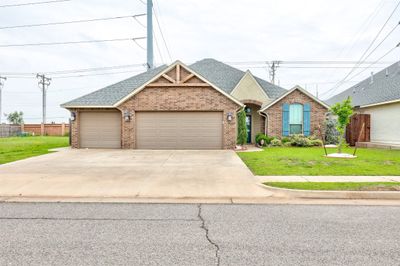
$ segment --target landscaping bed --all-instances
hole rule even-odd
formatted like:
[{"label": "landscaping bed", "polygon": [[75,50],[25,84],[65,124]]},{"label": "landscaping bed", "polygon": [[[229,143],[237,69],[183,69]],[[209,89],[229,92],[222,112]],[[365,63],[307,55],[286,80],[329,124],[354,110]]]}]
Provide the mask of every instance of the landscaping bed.
[{"label": "landscaping bed", "polygon": [[50,152],[49,149],[51,149],[69,146],[69,141],[67,137],[36,136],[38,137],[20,137],[0,138],[0,164],[2,164],[35,156],[46,154]]},{"label": "landscaping bed", "polygon": [[[268,147],[260,152],[254,152],[238,153],[238,155],[255,175],[262,176],[336,176],[400,176],[400,150],[393,150],[373,149],[359,148],[357,152],[358,158],[353,159],[331,158],[324,157],[324,150],[320,147]],[[352,154],[354,149],[352,148],[344,148],[343,152]],[[336,149],[330,148],[327,153],[335,153]]]},{"label": "landscaping bed", "polygon": [[280,188],[290,189],[305,190],[313,190],[336,191],[400,191],[400,182],[265,182],[264,184],[268,186]]}]

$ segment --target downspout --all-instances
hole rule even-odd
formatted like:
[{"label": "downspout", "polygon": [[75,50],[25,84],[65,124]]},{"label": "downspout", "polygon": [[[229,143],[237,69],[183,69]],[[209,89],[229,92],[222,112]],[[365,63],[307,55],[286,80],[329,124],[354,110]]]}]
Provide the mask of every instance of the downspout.
[{"label": "downspout", "polygon": [[259,115],[264,117],[265,118],[264,129],[264,134],[268,136],[267,132],[269,120],[269,118],[268,114],[266,114],[260,111],[258,111]]}]

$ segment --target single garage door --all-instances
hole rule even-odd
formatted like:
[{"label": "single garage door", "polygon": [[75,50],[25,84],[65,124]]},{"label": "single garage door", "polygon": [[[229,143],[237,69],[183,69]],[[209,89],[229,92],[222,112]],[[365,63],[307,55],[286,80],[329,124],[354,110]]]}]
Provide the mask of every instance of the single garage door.
[{"label": "single garage door", "polygon": [[121,148],[121,113],[118,111],[103,111],[101,112],[82,112],[79,114],[80,124],[80,148]]},{"label": "single garage door", "polygon": [[138,149],[222,149],[222,139],[223,125],[222,112],[136,112],[136,140]]}]

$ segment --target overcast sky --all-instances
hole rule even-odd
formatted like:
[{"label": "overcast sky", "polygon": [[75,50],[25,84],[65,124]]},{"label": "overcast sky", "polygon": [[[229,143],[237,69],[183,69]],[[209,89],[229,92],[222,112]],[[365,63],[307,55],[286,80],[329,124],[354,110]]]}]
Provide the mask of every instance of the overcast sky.
[{"label": "overcast sky", "polygon": [[[394,0],[308,0],[303,1],[289,0],[274,1],[270,0],[157,0],[155,4],[155,9],[172,58],[170,59],[155,20],[155,35],[160,51],[154,46],[156,64],[169,63],[178,59],[188,64],[204,58],[211,57],[224,62],[322,60],[346,60],[357,61],[376,35],[398,2]],[[16,110],[24,112],[25,122],[41,122],[41,92],[32,73],[146,63],[146,52],[132,41],[49,46],[0,47],[0,75],[9,77],[3,89],[3,114]],[[59,3],[13,7],[0,7],[0,27],[19,25],[132,15],[146,12],[146,6],[139,0],[72,0]],[[97,22],[0,30],[0,45],[14,44],[94,40],[139,37],[146,36],[145,17],[140,17],[138,22],[132,18]],[[67,121],[69,113],[58,106],[62,103],[131,76],[145,70],[143,66],[113,70],[59,75],[48,75],[53,78],[48,90],[47,105],[47,121]],[[288,90],[297,83],[314,94],[317,88],[324,99],[331,94],[322,94],[331,88],[351,70],[342,68],[309,68],[313,65],[291,65],[283,63],[277,72],[277,83]],[[367,60],[374,61],[391,49],[399,42],[399,29],[396,29]],[[248,67],[256,76],[269,80],[268,70],[262,64],[237,65],[245,71]],[[371,71],[378,71],[387,65],[380,64],[341,86],[335,93],[346,88],[368,76]],[[399,22],[400,7],[381,34],[375,45]],[[400,47],[381,60],[387,62],[399,61]],[[1,0],[0,5],[33,2],[42,0]],[[80,74],[102,74],[111,72],[120,72],[112,75],[76,76]],[[143,40],[137,43],[144,47],[147,41]],[[14,78],[16,74],[21,78]]]}]

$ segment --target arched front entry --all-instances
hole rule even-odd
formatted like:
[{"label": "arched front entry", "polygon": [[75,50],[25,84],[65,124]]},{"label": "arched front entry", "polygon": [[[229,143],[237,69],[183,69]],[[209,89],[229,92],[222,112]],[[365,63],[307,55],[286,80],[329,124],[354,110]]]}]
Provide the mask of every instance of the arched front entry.
[{"label": "arched front entry", "polygon": [[241,101],[246,105],[245,109],[246,115],[246,125],[248,136],[247,143],[255,143],[255,138],[258,133],[263,133],[264,131],[264,127],[265,119],[257,112],[260,110],[262,103],[257,101],[251,100],[244,100],[246,101]]}]

